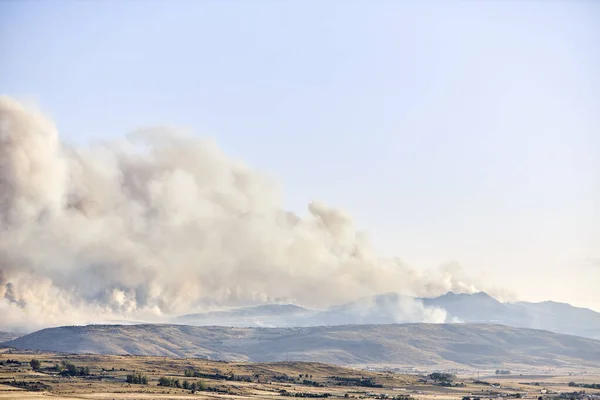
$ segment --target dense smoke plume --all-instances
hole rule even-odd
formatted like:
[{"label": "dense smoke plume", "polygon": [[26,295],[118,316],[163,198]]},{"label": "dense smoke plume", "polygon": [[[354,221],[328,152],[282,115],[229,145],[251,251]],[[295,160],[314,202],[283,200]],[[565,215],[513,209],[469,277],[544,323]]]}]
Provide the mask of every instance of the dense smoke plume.
[{"label": "dense smoke plume", "polygon": [[[444,268],[424,276],[396,259],[380,259],[373,253],[365,235],[357,232],[349,215],[317,202],[309,203],[307,215],[299,216],[282,209],[278,187],[267,177],[222,153],[213,142],[164,129],[141,130],[120,141],[83,148],[71,148],[62,143],[53,123],[38,112],[30,110],[8,97],[0,98],[0,329],[58,324],[99,322],[111,319],[159,320],[168,316],[222,306],[291,302],[311,307],[323,307],[374,294],[397,291],[410,295],[436,295],[446,291],[475,291],[473,286],[462,281],[456,271]],[[402,312],[408,311],[412,319],[443,321],[444,315],[404,304]]]}]

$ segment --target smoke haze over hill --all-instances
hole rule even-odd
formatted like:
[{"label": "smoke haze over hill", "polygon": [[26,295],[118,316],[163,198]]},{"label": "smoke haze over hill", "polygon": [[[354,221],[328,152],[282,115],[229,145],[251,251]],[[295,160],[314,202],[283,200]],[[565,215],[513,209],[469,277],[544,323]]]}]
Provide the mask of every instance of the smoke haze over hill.
[{"label": "smoke haze over hill", "polygon": [[[427,273],[410,268],[398,259],[383,259],[374,254],[366,235],[356,230],[351,216],[316,201],[309,204],[306,216],[287,212],[282,206],[278,185],[270,178],[227,156],[211,141],[166,128],[142,129],[118,141],[98,144],[88,148],[73,148],[62,143],[55,124],[37,111],[25,107],[10,97],[0,98],[0,325],[4,328],[32,328],[47,325],[95,322],[123,318],[157,321],[166,316],[224,306],[288,302],[319,308],[383,292],[397,292],[417,296],[438,295],[448,291],[473,292],[480,288],[463,277],[457,266],[446,266]],[[416,301],[398,308],[398,321],[444,322],[444,310],[425,307]]]}]

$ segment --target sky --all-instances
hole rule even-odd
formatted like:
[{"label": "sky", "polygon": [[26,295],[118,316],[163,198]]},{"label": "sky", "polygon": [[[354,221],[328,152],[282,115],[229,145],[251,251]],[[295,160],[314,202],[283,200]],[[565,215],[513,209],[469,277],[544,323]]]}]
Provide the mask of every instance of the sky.
[{"label": "sky", "polygon": [[178,126],[211,138],[228,154],[273,177],[280,184],[286,209],[305,214],[309,202],[317,200],[347,211],[382,256],[397,256],[418,270],[459,263],[465,273],[521,299],[535,301],[551,299],[600,310],[600,97],[600,3],[590,1],[568,2],[252,1],[128,1],[2,1],[0,10],[0,92],[39,107],[56,122],[63,141],[78,146],[119,137],[142,126]]}]

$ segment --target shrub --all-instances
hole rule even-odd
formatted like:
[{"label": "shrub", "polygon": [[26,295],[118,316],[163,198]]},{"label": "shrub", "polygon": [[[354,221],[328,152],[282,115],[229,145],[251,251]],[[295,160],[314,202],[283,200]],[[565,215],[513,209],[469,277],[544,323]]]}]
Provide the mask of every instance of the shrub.
[{"label": "shrub", "polygon": [[30,365],[33,370],[39,370],[41,367],[41,363],[40,361],[36,359],[32,359],[30,362]]},{"label": "shrub", "polygon": [[159,380],[158,386],[171,387],[172,385],[172,381],[174,380],[165,377],[161,377]]}]

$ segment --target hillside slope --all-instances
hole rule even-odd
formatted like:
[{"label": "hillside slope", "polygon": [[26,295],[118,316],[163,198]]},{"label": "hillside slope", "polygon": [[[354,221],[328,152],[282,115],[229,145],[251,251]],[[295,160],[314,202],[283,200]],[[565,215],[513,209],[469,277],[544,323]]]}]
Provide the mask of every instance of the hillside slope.
[{"label": "hillside slope", "polygon": [[62,327],[45,329],[5,343],[5,346],[21,349],[84,353],[154,355],[182,357],[200,357],[223,360],[244,360],[260,362],[287,360],[314,361],[344,365],[452,366],[494,367],[522,365],[537,366],[577,366],[600,367],[600,341],[536,330],[481,324],[391,324],[387,325],[355,325],[324,327],[282,328],[250,328],[196,327],[180,325],[138,325],[130,326],[106,325]]}]

